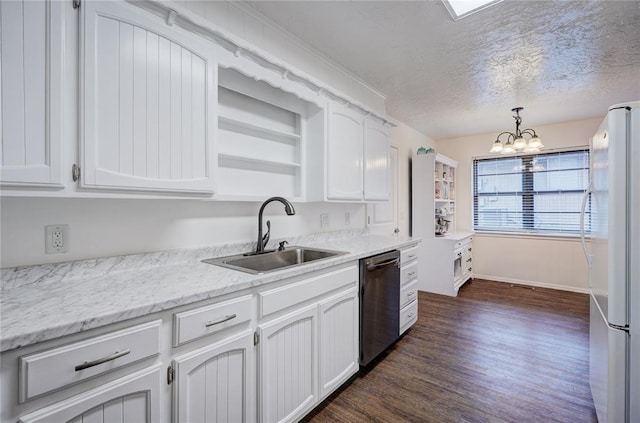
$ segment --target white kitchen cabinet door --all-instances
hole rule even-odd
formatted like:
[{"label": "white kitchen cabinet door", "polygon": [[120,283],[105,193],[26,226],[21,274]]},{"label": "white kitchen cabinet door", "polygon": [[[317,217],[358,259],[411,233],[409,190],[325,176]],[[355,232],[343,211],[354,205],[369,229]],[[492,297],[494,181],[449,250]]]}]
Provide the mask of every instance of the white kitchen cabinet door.
[{"label": "white kitchen cabinet door", "polygon": [[364,132],[363,128],[364,122],[363,116],[346,107],[332,103],[329,106],[327,158],[327,199],[332,200],[363,200],[363,154]]},{"label": "white kitchen cabinet door", "polygon": [[364,151],[364,197],[365,201],[389,201],[389,181],[390,177],[389,154],[389,144],[387,132],[383,125],[368,118],[365,122]]},{"label": "white kitchen cabinet door", "polygon": [[174,422],[182,423],[249,422],[255,421],[254,412],[255,360],[253,340],[253,331],[245,332],[238,335],[189,353],[174,360],[175,377],[174,386]]},{"label": "white kitchen cabinet door", "polygon": [[217,66],[214,56],[214,45],[175,26],[168,25],[165,20],[126,2],[107,2],[87,1],[82,4],[81,35],[81,126],[82,186],[86,188],[124,189],[154,191],[209,193],[214,192],[214,172],[216,165],[214,150],[217,98]]},{"label": "white kitchen cabinet door", "polygon": [[259,326],[260,339],[259,344],[259,421],[265,423],[287,422],[296,421],[315,406],[318,401],[318,354],[317,333],[318,305],[314,304]]},{"label": "white kitchen cabinet door", "polygon": [[320,396],[321,400],[331,393],[359,369],[359,306],[358,291],[355,287],[335,296],[331,297],[320,303]]},{"label": "white kitchen cabinet door", "polygon": [[116,380],[100,387],[86,392],[24,416],[20,418],[19,423],[44,423],[53,422],[84,423],[101,422],[138,423],[153,423],[161,421],[160,410],[160,394],[162,379],[161,364],[132,374]]},{"label": "white kitchen cabinet door", "polygon": [[58,1],[1,1],[0,6],[0,74],[1,78],[0,97],[0,129],[1,137],[0,160],[0,183],[4,186],[35,186],[55,188],[62,188],[62,88],[63,60],[62,43],[64,27],[63,9],[65,3]]}]

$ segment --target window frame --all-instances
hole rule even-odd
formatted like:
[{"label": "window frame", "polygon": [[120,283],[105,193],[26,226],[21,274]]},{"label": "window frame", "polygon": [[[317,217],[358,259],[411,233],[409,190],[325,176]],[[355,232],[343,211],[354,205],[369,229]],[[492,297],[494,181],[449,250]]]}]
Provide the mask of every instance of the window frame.
[{"label": "window frame", "polygon": [[[474,232],[480,234],[488,234],[522,236],[568,238],[576,238],[580,236],[580,230],[548,230],[535,228],[535,218],[534,198],[542,193],[533,189],[535,172],[521,172],[522,178],[522,187],[520,191],[513,191],[501,193],[493,193],[492,196],[506,196],[520,193],[522,204],[522,228],[503,228],[491,229],[487,227],[478,227],[478,222],[480,215],[478,208],[480,195],[478,193],[478,162],[496,160],[507,160],[517,158],[523,160],[522,166],[532,165],[533,160],[538,157],[548,155],[558,155],[585,152],[588,160],[587,173],[587,182],[584,189],[553,190],[548,192],[567,194],[583,194],[587,191],[591,175],[591,153],[588,145],[559,149],[552,149],[541,152],[513,154],[501,156],[488,156],[472,157],[471,184],[472,207],[471,222]],[[584,235],[590,237],[591,221],[591,196],[589,196],[586,208],[585,230]],[[556,171],[572,170],[573,169],[559,169]]]}]

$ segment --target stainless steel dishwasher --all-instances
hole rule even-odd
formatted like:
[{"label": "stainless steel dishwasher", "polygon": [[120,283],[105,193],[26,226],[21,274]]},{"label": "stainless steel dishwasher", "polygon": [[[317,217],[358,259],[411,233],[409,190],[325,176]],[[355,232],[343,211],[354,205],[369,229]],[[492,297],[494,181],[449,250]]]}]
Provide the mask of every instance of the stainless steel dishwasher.
[{"label": "stainless steel dishwasher", "polygon": [[400,271],[400,252],[395,250],[360,260],[360,364],[364,366],[368,364],[385,349],[398,339],[399,335]]}]

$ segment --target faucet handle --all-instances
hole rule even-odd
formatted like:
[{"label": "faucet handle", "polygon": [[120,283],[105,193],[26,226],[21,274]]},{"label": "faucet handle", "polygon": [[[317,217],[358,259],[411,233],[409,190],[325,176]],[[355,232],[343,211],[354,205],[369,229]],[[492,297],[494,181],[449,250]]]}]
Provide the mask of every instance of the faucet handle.
[{"label": "faucet handle", "polygon": [[278,251],[284,251],[285,249],[285,244],[289,244],[288,243],[286,240],[279,243]]}]

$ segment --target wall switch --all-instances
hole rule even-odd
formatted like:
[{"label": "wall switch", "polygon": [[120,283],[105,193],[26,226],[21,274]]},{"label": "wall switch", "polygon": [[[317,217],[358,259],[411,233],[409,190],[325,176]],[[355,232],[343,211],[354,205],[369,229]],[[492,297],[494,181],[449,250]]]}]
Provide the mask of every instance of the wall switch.
[{"label": "wall switch", "polygon": [[346,211],[348,212],[345,212],[345,225],[348,226],[350,225],[350,212]]},{"label": "wall switch", "polygon": [[69,251],[69,226],[65,224],[61,224],[59,225],[49,225],[45,226],[45,253],[50,254],[65,253]]},{"label": "wall switch", "polygon": [[321,228],[327,228],[329,225],[329,214],[327,213],[321,213],[320,217],[321,219]]}]

